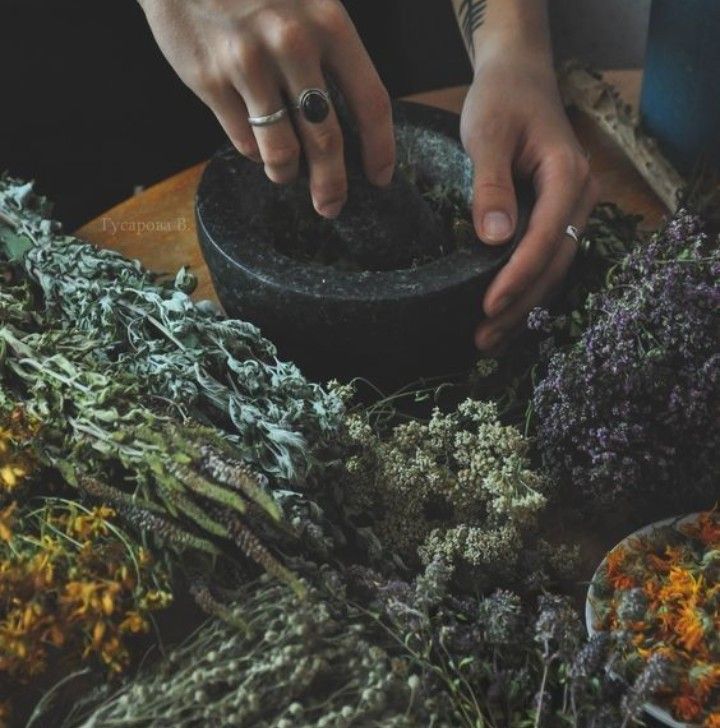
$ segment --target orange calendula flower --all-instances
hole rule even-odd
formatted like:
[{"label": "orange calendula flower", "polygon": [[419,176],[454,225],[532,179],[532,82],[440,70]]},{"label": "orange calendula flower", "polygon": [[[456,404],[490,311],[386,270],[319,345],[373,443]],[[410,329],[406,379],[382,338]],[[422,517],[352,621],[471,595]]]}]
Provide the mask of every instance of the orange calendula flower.
[{"label": "orange calendula flower", "polygon": [[608,554],[606,561],[606,568],[608,581],[614,588],[619,590],[631,588],[635,586],[634,580],[628,575],[622,569],[627,557],[627,553],[625,549],[621,547],[617,547]]},{"label": "orange calendula flower", "polygon": [[675,625],[675,632],[678,637],[678,642],[689,652],[695,651],[705,637],[705,631],[703,621],[695,608],[689,604],[682,607],[680,615]]},{"label": "orange calendula flower", "polygon": [[677,566],[671,568],[666,582],[660,590],[658,595],[660,600],[664,602],[673,601],[692,600],[696,600],[702,586],[702,575],[698,579],[686,569]]},{"label": "orange calendula flower", "polygon": [[[605,629],[631,629],[634,633],[630,642],[632,656],[645,662],[657,654],[663,654],[674,662],[681,688],[658,698],[658,702],[671,711],[679,720],[711,728],[720,728],[720,642],[716,639],[720,629],[720,581],[717,576],[717,568],[720,563],[720,515],[715,511],[698,516],[695,522],[678,528],[678,532],[687,538],[683,542],[671,537],[672,545],[662,546],[663,533],[628,540],[612,551],[606,559],[607,579],[616,591],[606,605]],[[646,603],[642,622],[632,622],[621,612],[628,599],[626,589],[636,585],[641,586]]]},{"label": "orange calendula flower", "polygon": [[720,545],[720,520],[715,510],[700,515],[697,521],[690,526],[686,527],[685,532],[693,537],[698,538],[704,545],[709,546]]},{"label": "orange calendula flower", "polygon": [[702,706],[699,700],[690,692],[686,692],[674,698],[671,702],[673,711],[676,717],[684,721],[694,721],[702,714]]}]

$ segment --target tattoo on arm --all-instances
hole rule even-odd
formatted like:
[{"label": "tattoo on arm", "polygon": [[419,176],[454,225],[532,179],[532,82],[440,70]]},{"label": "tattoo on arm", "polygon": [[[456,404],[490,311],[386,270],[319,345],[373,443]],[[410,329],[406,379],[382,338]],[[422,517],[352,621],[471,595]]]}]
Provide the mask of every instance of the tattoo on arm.
[{"label": "tattoo on arm", "polygon": [[487,0],[456,0],[456,13],[458,21],[467,49],[471,56],[473,55],[473,36],[475,31],[480,27],[483,22],[486,10]]}]

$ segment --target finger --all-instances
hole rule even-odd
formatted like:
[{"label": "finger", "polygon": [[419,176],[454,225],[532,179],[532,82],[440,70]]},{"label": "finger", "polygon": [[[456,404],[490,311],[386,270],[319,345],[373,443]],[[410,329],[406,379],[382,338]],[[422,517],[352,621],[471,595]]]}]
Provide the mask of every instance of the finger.
[{"label": "finger", "polygon": [[564,278],[577,252],[578,247],[574,240],[566,237],[560,244],[552,261],[524,294],[499,315],[482,323],[477,329],[475,341],[477,348],[486,351],[493,351],[507,342],[523,325],[530,310],[544,302]]},{"label": "finger", "polygon": [[247,120],[249,115],[246,105],[234,87],[229,85],[211,95],[207,102],[231,142],[241,154],[258,163],[262,161],[259,149],[252,129]]},{"label": "finger", "polygon": [[486,320],[477,329],[475,341],[477,347],[482,350],[489,351],[493,350],[500,345],[518,329],[523,325],[529,311],[544,302],[553,289],[562,282],[577,252],[578,247],[574,240],[567,237],[560,243],[553,259],[543,272],[524,293],[523,295],[501,313],[495,317]]},{"label": "finger", "polygon": [[378,186],[385,186],[391,182],[395,166],[395,140],[393,126],[391,101],[373,63],[349,18],[347,24],[337,29],[327,50],[325,60],[343,91],[345,99],[357,125],[361,141],[363,165],[368,180]]},{"label": "finger", "polygon": [[[476,346],[485,351],[494,351],[505,343],[510,336],[525,324],[528,313],[537,306],[547,301],[566,275],[578,250],[578,243],[566,234],[562,235],[552,261],[526,292],[499,315],[485,320],[476,331]],[[570,223],[579,229],[583,228],[597,200],[595,183],[591,182],[587,187],[582,199],[578,205]]]},{"label": "finger", "polygon": [[512,163],[514,155],[515,141],[514,137],[506,127],[500,127],[493,123],[481,124],[472,131],[469,138],[465,134],[465,145],[474,167],[473,200],[473,219],[478,237],[489,245],[506,243],[513,235],[517,222],[517,209],[516,196],[512,176]]},{"label": "finger", "polygon": [[[237,71],[232,80],[235,87],[245,101],[249,116],[256,117],[269,115],[285,107],[276,70],[268,61],[265,53],[260,46],[245,43],[238,46],[236,64]],[[286,184],[294,180],[298,174],[301,146],[290,119],[286,117],[269,126],[253,126],[252,128],[266,174],[271,181],[280,184]]]},{"label": "finger", "polygon": [[[307,120],[300,109],[296,114],[296,124],[309,170],[310,188],[314,206],[319,214],[328,218],[334,218],[339,215],[347,199],[347,182],[343,150],[343,138],[340,126],[334,110],[330,108],[328,116],[323,120],[317,123]],[[297,100],[303,91],[310,88],[325,89],[327,84],[322,73],[319,62],[313,67],[296,59],[286,57],[279,60],[279,67],[284,76],[288,94],[291,100]]]},{"label": "finger", "polygon": [[580,154],[564,152],[549,154],[543,161],[534,175],[534,182],[538,197],[531,215],[527,232],[508,262],[492,283],[485,297],[484,305],[487,316],[495,316],[520,297],[553,259],[565,229],[589,179],[588,161]]}]

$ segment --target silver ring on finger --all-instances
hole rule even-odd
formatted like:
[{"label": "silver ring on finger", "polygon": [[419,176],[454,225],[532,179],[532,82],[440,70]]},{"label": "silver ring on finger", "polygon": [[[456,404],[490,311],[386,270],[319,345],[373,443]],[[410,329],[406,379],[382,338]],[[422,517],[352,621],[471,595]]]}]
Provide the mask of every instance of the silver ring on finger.
[{"label": "silver ring on finger", "polygon": [[307,88],[300,92],[294,108],[309,122],[315,124],[321,123],[326,120],[330,112],[331,104],[330,96],[328,91],[318,88]]},{"label": "silver ring on finger", "polygon": [[581,234],[576,226],[572,225],[568,225],[565,231],[565,234],[576,242],[579,246],[581,243]]},{"label": "silver ring on finger", "polygon": [[288,109],[284,107],[270,114],[261,116],[248,116],[248,123],[254,127],[264,127],[273,125],[283,120],[288,115]]},{"label": "silver ring on finger", "polygon": [[566,229],[565,234],[573,240],[577,244],[579,249],[584,253],[587,253],[590,249],[590,239],[583,235],[575,225],[569,225]]}]

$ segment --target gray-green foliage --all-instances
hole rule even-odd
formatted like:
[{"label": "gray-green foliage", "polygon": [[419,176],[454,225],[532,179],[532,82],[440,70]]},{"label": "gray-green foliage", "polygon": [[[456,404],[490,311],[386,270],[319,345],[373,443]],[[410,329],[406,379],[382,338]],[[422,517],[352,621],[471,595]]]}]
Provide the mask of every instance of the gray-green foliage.
[{"label": "gray-green foliage", "polygon": [[614,641],[605,633],[585,641],[582,623],[567,598],[544,594],[535,608],[510,592],[498,591],[484,598],[458,598],[449,592],[451,570],[436,559],[412,583],[388,578],[357,566],[344,573],[323,568],[320,575],[322,589],[309,589],[308,598],[299,604],[284,585],[247,584],[234,595],[232,614],[247,624],[244,630],[217,620],[210,621],[164,659],[147,668],[116,690],[107,685],[78,704],[61,728],[151,728],[198,728],[210,725],[286,728],[316,728],[433,726],[443,728],[619,728],[624,718],[621,709],[622,686],[612,674]]},{"label": "gray-green foliage", "polygon": [[4,176],[0,181],[0,246],[7,256],[19,260],[32,281],[41,287],[46,317],[94,341],[94,349],[88,353],[110,369],[132,375],[141,383],[146,395],[174,401],[182,413],[221,428],[246,459],[270,475],[295,482],[302,480],[315,460],[314,455],[334,434],[343,411],[340,399],[317,385],[307,381],[293,364],[277,360],[275,347],[250,323],[222,317],[209,302],[194,303],[188,295],[195,284],[191,275],[183,269],[169,285],[161,284],[138,263],[61,233],[59,225],[49,219],[49,205],[32,192],[32,186]]},{"label": "gray-green foliage", "polygon": [[[20,329],[22,316],[27,313],[26,285],[4,287],[0,303],[0,382],[0,408],[7,412],[20,400],[26,412],[42,425],[32,446],[43,461],[58,468],[70,484],[112,505],[137,526],[163,538],[179,549],[191,548],[215,555],[219,551],[208,538],[232,540],[249,556],[274,575],[295,584],[292,575],[271,556],[252,531],[248,521],[279,521],[281,510],[265,488],[265,481],[240,460],[233,448],[212,429],[150,409],[143,401],[142,391],[133,375],[103,370],[90,353],[94,342],[77,333],[45,327],[38,331]],[[120,466],[125,477],[116,477]],[[14,301],[12,291],[19,292]]]},{"label": "gray-green foliage", "polygon": [[[286,481],[300,485],[315,459],[315,453],[332,438],[344,410],[340,398],[305,380],[294,366],[277,361],[274,349],[252,325],[223,318],[203,304],[194,304],[187,294],[188,274],[182,270],[172,285],[160,285],[136,263],[59,233],[44,200],[34,195],[31,187],[3,177],[0,182],[0,404],[8,410],[18,401],[43,425],[35,445],[41,460],[58,468],[70,483],[114,507],[139,528],[180,549],[191,548],[215,555],[218,539],[232,542],[271,573],[298,586],[291,574],[268,552],[258,535],[287,540],[289,530],[328,549],[330,544],[313,522],[320,509]],[[283,511],[292,520],[292,527],[275,527]]]},{"label": "gray-green foliage", "polygon": [[387,728],[418,725],[409,718],[413,696],[403,660],[392,660],[384,649],[373,644],[362,623],[348,621],[314,590],[301,602],[283,584],[247,584],[236,596],[233,615],[247,624],[244,631],[219,620],[211,620],[162,661],[116,691],[108,688],[76,708],[63,727],[87,728],[112,725],[121,728],[191,728],[209,726],[301,727],[382,726]]}]

